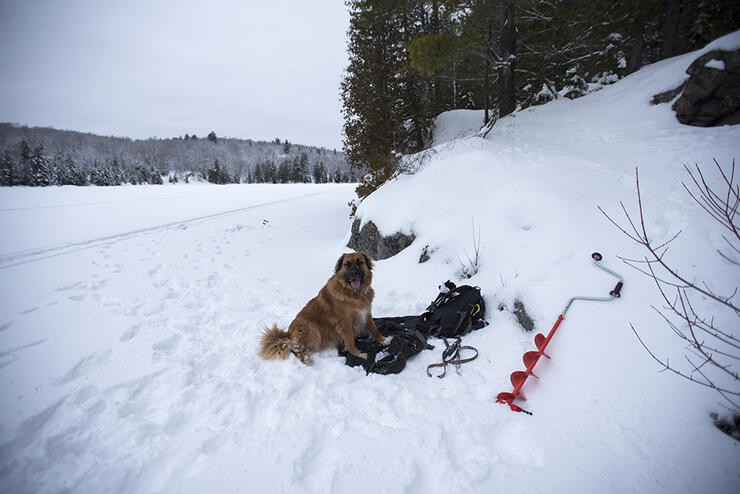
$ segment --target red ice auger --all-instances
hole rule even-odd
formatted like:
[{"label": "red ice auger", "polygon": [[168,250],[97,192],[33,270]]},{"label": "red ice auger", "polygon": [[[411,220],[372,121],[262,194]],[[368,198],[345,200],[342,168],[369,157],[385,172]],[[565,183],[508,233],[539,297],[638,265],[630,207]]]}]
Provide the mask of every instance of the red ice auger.
[{"label": "red ice auger", "polygon": [[513,402],[515,398],[526,400],[521,389],[527,379],[530,375],[539,379],[532,371],[542,355],[550,360],[551,357],[545,353],[545,349],[551,340],[555,332],[563,320],[572,303],[577,300],[607,302],[620,297],[624,281],[620,275],[601,264],[603,258],[600,253],[596,252],[591,255],[595,265],[611,274],[619,280],[615,287],[610,293],[610,297],[589,297],[579,296],[573,297],[568,301],[559,317],[550,331],[546,338],[541,332],[535,336],[534,342],[537,350],[526,352],[523,356],[523,360],[526,370],[513,372],[510,377],[511,382],[514,387],[512,392],[502,392],[497,395],[497,403],[508,404],[511,410],[518,412],[523,412],[531,415],[531,413],[514,404]]}]

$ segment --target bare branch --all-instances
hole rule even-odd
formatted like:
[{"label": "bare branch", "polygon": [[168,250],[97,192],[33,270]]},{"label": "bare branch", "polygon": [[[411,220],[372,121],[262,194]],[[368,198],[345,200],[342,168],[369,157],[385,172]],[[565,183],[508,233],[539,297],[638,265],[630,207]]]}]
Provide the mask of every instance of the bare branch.
[{"label": "bare branch", "polygon": [[[648,254],[642,259],[619,258],[628,265],[652,279],[665,304],[664,311],[652,306],[673,333],[686,344],[684,358],[689,366],[689,371],[685,372],[671,364],[667,357],[664,362],[646,345],[632,324],[630,326],[643,347],[653,359],[661,365],[660,372],[669,371],[697,384],[716,390],[735,413],[740,412],[740,405],[736,397],[740,395],[740,375],[736,369],[740,358],[740,336],[735,329],[719,328],[713,313],[709,318],[698,313],[692,302],[692,295],[697,295],[720,308],[727,309],[740,318],[740,309],[734,301],[738,292],[737,286],[727,295],[720,295],[708,280],[690,281],[669,264],[667,254],[672,243],[678,239],[681,230],[666,241],[655,246],[647,231],[638,170],[635,174],[637,202],[637,217],[630,214],[623,203],[619,203],[626,221],[625,227],[616,222],[599,206],[599,211],[624,235],[647,250]],[[740,239],[737,214],[740,203],[740,186],[736,185],[735,164],[734,160],[728,173],[714,160],[725,189],[720,193],[713,189],[703,171],[697,164],[694,170],[684,166],[690,178],[690,185],[682,184],[691,199],[715,222],[733,234],[721,236],[730,247],[730,253],[740,254],[740,246],[735,242],[735,238]],[[740,266],[739,262],[717,249],[718,256],[729,263],[730,268]],[[720,376],[724,381],[729,378],[731,384],[718,385]]]}]

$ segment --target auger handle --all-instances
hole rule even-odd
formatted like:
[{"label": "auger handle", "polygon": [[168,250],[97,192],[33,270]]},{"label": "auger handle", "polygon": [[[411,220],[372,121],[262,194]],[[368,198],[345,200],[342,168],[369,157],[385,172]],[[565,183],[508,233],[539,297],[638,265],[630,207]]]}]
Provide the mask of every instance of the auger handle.
[{"label": "auger handle", "polygon": [[591,256],[596,266],[612,275],[618,279],[618,282],[615,287],[610,293],[610,297],[589,297],[579,296],[573,297],[569,300],[561,313],[564,316],[574,301],[579,300],[587,301],[608,302],[621,297],[621,291],[624,285],[624,280],[621,275],[601,264],[603,257],[599,252],[593,252]]},{"label": "auger handle", "polygon": [[615,287],[610,293],[611,296],[617,298],[621,297],[621,290],[623,286],[624,285],[622,281],[619,281]]}]

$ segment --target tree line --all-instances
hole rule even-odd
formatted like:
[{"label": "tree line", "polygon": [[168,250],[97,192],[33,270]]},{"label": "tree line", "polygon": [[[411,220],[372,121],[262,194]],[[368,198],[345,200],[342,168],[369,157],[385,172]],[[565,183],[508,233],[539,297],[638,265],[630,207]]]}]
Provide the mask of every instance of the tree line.
[{"label": "tree line", "polygon": [[51,185],[111,185],[173,182],[197,180],[205,180],[215,183],[318,183],[355,181],[355,177],[339,151],[295,144],[279,138],[269,142],[218,137],[213,131],[205,139],[189,133],[177,138],[136,140],[45,128],[30,128],[7,124],[0,124],[0,173],[0,185],[46,186]]},{"label": "tree line", "polygon": [[450,109],[483,109],[482,127],[513,111],[560,98],[576,98],[638,70],[642,66],[701,47],[716,38],[740,27],[740,11],[735,0],[473,0],[455,1],[433,0],[346,0],[350,13],[348,53],[350,61],[341,85],[345,135],[343,147],[349,165],[369,170],[356,190],[362,198],[388,179],[395,172],[400,155],[419,152],[430,144],[434,117]]},{"label": "tree line", "polygon": [[342,172],[338,169],[332,174],[327,169],[323,162],[316,162],[310,169],[307,155],[303,153],[298,157],[291,159],[283,159],[278,166],[272,161],[267,161],[263,163],[257,163],[252,170],[249,170],[245,179],[241,179],[236,176],[230,176],[227,170],[216,160],[211,168],[207,170],[205,177],[209,182],[221,184],[232,183],[270,183],[275,184],[298,183],[347,183],[356,181],[353,171]]}]

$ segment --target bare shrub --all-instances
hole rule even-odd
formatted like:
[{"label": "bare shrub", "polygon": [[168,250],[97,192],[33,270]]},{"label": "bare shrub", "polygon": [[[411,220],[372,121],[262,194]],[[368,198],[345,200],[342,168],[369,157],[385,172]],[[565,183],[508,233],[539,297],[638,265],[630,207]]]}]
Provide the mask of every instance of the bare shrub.
[{"label": "bare shrub", "polygon": [[465,260],[461,259],[458,254],[457,257],[461,267],[458,273],[461,278],[465,279],[469,279],[479,272],[482,262],[482,249],[480,243],[480,227],[478,227],[477,238],[476,235],[476,229],[473,222],[473,252],[471,257],[466,250],[464,252],[465,256]]},{"label": "bare shrub", "polygon": [[[740,356],[740,336],[737,330],[740,307],[735,299],[738,291],[737,285],[729,294],[721,294],[712,288],[711,277],[693,279],[679,273],[679,269],[667,261],[666,254],[671,243],[679,237],[680,231],[664,242],[659,243],[647,232],[638,173],[636,169],[637,196],[639,217],[636,222],[620,201],[627,223],[624,227],[615,221],[599,206],[600,211],[626,236],[643,247],[647,251],[643,259],[621,259],[653,280],[664,302],[663,308],[653,307],[676,336],[685,343],[684,362],[679,364],[659,357],[654,349],[649,348],[633,325],[632,329],[643,347],[662,367],[662,371],[669,371],[697,384],[714,390],[722,397],[722,406],[737,416],[740,412],[740,378],[737,367]],[[719,191],[709,185],[704,172],[697,164],[694,169],[684,166],[691,180],[683,185],[689,196],[710,218],[726,231],[722,236],[726,248],[715,252],[726,262],[727,270],[737,273],[727,279],[740,280],[740,256],[740,235],[737,214],[740,203],[740,188],[736,180],[734,159],[728,173],[714,160],[721,187]],[[703,299],[705,310],[697,309],[696,299]]]}]

